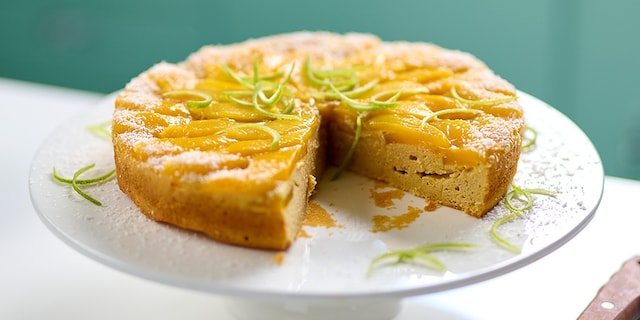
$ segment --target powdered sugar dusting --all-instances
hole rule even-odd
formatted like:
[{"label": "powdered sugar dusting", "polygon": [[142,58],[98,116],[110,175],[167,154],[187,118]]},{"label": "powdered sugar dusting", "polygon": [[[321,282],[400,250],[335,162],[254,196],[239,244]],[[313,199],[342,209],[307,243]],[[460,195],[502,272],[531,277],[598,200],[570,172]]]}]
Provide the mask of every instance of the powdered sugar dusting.
[{"label": "powdered sugar dusting", "polygon": [[401,60],[406,66],[413,67],[442,68],[446,68],[455,72],[467,70],[473,68],[486,69],[485,65],[470,54],[464,52],[452,50],[446,50],[438,46],[427,43],[419,43],[399,42],[387,42],[382,44],[379,49],[382,54],[387,57],[388,60],[397,59]]},{"label": "powdered sugar dusting", "polygon": [[[66,186],[57,184],[50,177],[52,165],[66,175],[91,162],[96,162],[100,170],[112,169],[113,161],[112,147],[109,142],[94,136],[85,129],[86,123],[100,123],[110,116],[113,99],[92,113],[65,125],[45,143],[34,160],[30,182],[35,207],[55,232],[84,253],[121,270],[153,280],[215,293],[267,293],[271,295],[365,295],[375,291],[380,294],[427,293],[475,282],[488,276],[506,272],[513,263],[523,264],[534,261],[565,242],[584,225],[595,208],[602,189],[602,167],[597,154],[584,134],[559,113],[527,95],[521,95],[520,99],[525,108],[527,123],[539,131],[537,147],[522,155],[514,184],[526,188],[543,188],[558,192],[555,198],[537,196],[534,208],[527,213],[525,218],[503,226],[500,231],[508,240],[522,247],[523,254],[515,255],[496,246],[487,234],[491,224],[507,211],[503,205],[498,205],[484,218],[480,220],[444,207],[423,214],[407,228],[383,233],[371,233],[370,215],[391,213],[388,209],[376,207],[369,197],[374,182],[345,172],[344,177],[335,182],[322,181],[314,200],[326,209],[343,229],[307,228],[310,238],[300,238],[286,253],[287,257],[281,265],[273,265],[272,253],[223,245],[198,234],[151,221],[141,214],[134,204],[119,190],[115,181],[89,188],[85,191],[103,202],[105,207],[96,207],[78,196]],[[391,249],[407,248],[427,242],[470,242],[478,245],[477,249],[462,253],[438,253],[438,257],[448,266],[449,272],[441,274],[426,269],[400,266],[379,271],[375,277],[366,277],[366,270],[372,258]],[[416,207],[425,201],[406,195],[393,203],[401,213],[409,206]],[[206,155],[193,152],[185,161],[207,165]]]},{"label": "powdered sugar dusting", "polygon": [[132,147],[141,142],[147,141],[153,138],[153,137],[150,133],[146,132],[138,131],[133,132],[128,132],[120,134],[113,140],[117,143],[121,143],[125,145],[132,146]]},{"label": "powdered sugar dusting", "polygon": [[238,161],[244,158],[239,155],[233,154],[224,154],[213,152],[204,152],[196,150],[187,151],[172,157],[168,161],[172,162],[205,166],[210,167],[214,170],[221,167],[225,163],[231,161]]}]

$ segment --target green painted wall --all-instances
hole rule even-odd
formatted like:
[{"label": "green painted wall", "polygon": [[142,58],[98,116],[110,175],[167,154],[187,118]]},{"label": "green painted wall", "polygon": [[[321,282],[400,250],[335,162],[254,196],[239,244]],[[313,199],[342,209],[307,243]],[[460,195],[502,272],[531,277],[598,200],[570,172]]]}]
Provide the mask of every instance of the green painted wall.
[{"label": "green painted wall", "polygon": [[229,43],[270,34],[301,30],[353,31],[374,33],[386,40],[416,40],[433,42],[442,46],[471,52],[520,89],[543,99],[569,116],[589,135],[601,154],[607,174],[640,179],[640,102],[635,98],[639,80],[640,20],[635,17],[640,11],[640,2],[634,0],[586,1],[570,0],[509,1],[487,0],[419,1],[399,0],[389,1],[373,0],[367,1],[325,0],[320,2],[275,0],[265,1],[228,1],[186,0],[182,1],[136,0],[89,1],[71,0],[45,0],[41,1],[1,0],[0,5],[0,77],[21,79],[102,92],[111,92],[119,89],[132,77],[160,60],[175,62],[205,44]]}]

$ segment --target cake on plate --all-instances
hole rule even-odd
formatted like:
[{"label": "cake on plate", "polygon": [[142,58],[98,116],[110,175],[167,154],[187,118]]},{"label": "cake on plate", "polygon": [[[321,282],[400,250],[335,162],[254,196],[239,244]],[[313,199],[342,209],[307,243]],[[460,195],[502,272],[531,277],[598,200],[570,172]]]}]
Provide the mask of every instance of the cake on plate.
[{"label": "cake on plate", "polygon": [[245,41],[237,44],[205,46],[180,63],[159,63],[131,80],[116,99],[112,130],[118,185],[149,218],[203,233],[221,242],[248,247],[268,249],[286,249],[295,239],[301,226],[309,199],[327,165],[336,166],[334,179],[346,170],[379,180],[420,197],[482,218],[504,196],[516,172],[524,126],[522,108],[518,103],[515,88],[470,54],[442,48],[429,43],[387,42],[368,34],[338,34],[323,32],[296,32]]}]

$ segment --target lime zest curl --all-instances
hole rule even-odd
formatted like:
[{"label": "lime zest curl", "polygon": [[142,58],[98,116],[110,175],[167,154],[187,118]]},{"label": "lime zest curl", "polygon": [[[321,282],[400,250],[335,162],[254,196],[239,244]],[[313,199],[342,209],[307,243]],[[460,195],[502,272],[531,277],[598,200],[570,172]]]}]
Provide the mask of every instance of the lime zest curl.
[{"label": "lime zest curl", "polygon": [[[277,84],[276,90],[271,97],[267,98],[263,90],[260,90],[263,82],[256,80],[255,87],[262,102],[270,106],[276,103],[281,99],[282,95],[286,88],[285,85],[290,79],[292,74],[295,67],[295,63],[294,63],[285,77],[282,81]],[[258,72],[256,66],[255,72]]]},{"label": "lime zest curl", "polygon": [[455,108],[451,109],[445,109],[434,112],[425,117],[421,122],[421,126],[424,126],[429,122],[434,119],[438,118],[440,116],[445,115],[456,114],[479,115],[485,112],[481,111],[483,110],[474,109]]},{"label": "lime zest curl", "polygon": [[[354,88],[354,89],[346,91],[340,91],[341,95],[345,96],[349,98],[356,98],[369,92],[378,84],[379,80],[375,79],[362,86]],[[340,95],[333,91],[325,91],[327,92],[321,91],[323,92],[317,92],[312,95],[318,97],[340,98]]]},{"label": "lime zest curl", "polygon": [[[253,78],[244,78],[240,76],[231,70],[226,64],[222,64],[223,71],[230,77],[240,84],[241,85],[250,89],[254,89],[254,83],[251,82],[250,79],[255,81],[256,77],[255,74]],[[254,68],[254,73],[255,71],[255,66]],[[255,65],[255,61],[254,59],[254,63]]]},{"label": "lime zest curl", "polygon": [[208,107],[212,101],[212,97],[208,94],[204,92],[196,90],[172,90],[174,91],[169,91],[162,94],[163,97],[188,96],[192,96],[200,99],[198,100],[187,100],[187,108],[198,109]]},{"label": "lime zest curl", "polygon": [[393,101],[397,100],[400,96],[405,95],[414,95],[423,93],[428,95],[429,91],[429,90],[425,88],[410,88],[408,89],[404,88],[400,90],[387,90],[381,91],[375,94],[370,97],[370,101],[374,102],[383,97],[384,96],[390,95],[393,99],[393,96],[397,95],[398,97],[394,98]]},{"label": "lime zest curl", "polygon": [[[523,213],[533,208],[535,200],[533,194],[555,197],[556,193],[555,192],[543,189],[528,189],[522,188],[512,185],[512,190],[505,195],[504,200],[505,205],[510,212],[506,215],[496,220],[492,225],[490,229],[491,238],[499,245],[507,250],[517,254],[521,254],[521,249],[507,240],[499,234],[498,230],[501,226],[518,218],[522,218]],[[520,205],[516,203],[520,201]]]},{"label": "lime zest curl", "polygon": [[[92,185],[101,183],[107,181],[114,176],[115,170],[114,169],[101,176],[93,178],[87,179],[76,179],[75,182],[78,185]],[[53,169],[53,175],[54,179],[62,183],[69,184],[73,183],[73,179],[65,178],[61,176],[57,173],[55,166]]]},{"label": "lime zest curl", "polygon": [[379,101],[371,99],[370,98],[369,103],[362,103],[358,101],[352,99],[347,96],[338,89],[330,82],[328,85],[340,99],[344,103],[352,109],[356,111],[362,112],[366,112],[377,111],[392,108],[399,107],[398,103],[395,102],[400,95],[401,91],[385,101]]},{"label": "lime zest curl", "polygon": [[356,74],[357,72],[368,68],[368,66],[359,66],[343,69],[329,69],[325,70],[315,69],[311,66],[310,57],[306,56],[304,68],[308,80],[317,86],[324,87],[330,84],[340,89],[340,91],[346,91],[351,90],[357,86],[359,82],[359,79]]},{"label": "lime zest curl", "polygon": [[[222,93],[228,100],[239,105],[252,108],[265,117],[277,119],[300,119],[300,117],[295,115],[290,114],[297,104],[294,96],[286,86],[290,79],[295,68],[295,62],[290,68],[288,72],[281,81],[276,84],[270,80],[274,79],[283,75],[281,72],[266,76],[260,76],[258,60],[256,57],[253,64],[253,76],[250,78],[242,77],[235,73],[227,65],[222,65],[223,71],[242,86],[250,90],[226,91]],[[284,104],[284,109],[279,113],[268,111],[263,107],[271,107],[281,102]],[[250,101],[244,100],[240,97],[250,98]],[[288,100],[284,96],[290,96]]]},{"label": "lime zest curl", "polygon": [[490,231],[491,238],[500,246],[507,250],[517,254],[521,254],[521,249],[507,240],[499,234],[498,230],[501,226],[518,218],[521,217],[519,213],[511,212],[510,213],[497,219],[491,226]]},{"label": "lime zest curl", "polygon": [[537,141],[538,132],[534,128],[527,125],[525,125],[524,130],[524,132],[522,144],[522,148],[525,152],[529,150],[536,145]]},{"label": "lime zest curl", "polygon": [[383,264],[392,264],[409,263],[433,269],[439,272],[443,272],[447,270],[445,264],[430,253],[438,251],[464,251],[476,247],[476,244],[466,243],[452,243],[446,242],[444,243],[438,243],[421,245],[410,249],[391,251],[377,256],[371,260],[367,273],[367,276],[371,276],[377,268],[379,266]]},{"label": "lime zest curl", "polygon": [[262,108],[258,100],[259,100],[261,89],[261,85],[259,82],[255,87],[252,97],[252,105],[255,110],[260,114],[267,117],[278,119],[300,119],[300,117],[293,115],[280,113],[276,113],[270,112]]},{"label": "lime zest curl", "polygon": [[[340,69],[325,69],[327,70],[311,69],[311,70],[317,77],[325,79],[327,78],[344,77],[352,77],[355,73],[369,68],[366,64],[361,66],[355,66],[350,68]],[[310,66],[309,62],[309,58],[308,56],[306,62],[308,67]]]},{"label": "lime zest curl", "polygon": [[85,128],[97,136],[104,139],[109,140],[113,139],[112,138],[112,133],[110,129],[109,129],[112,123],[111,119],[110,121],[105,121],[101,123],[93,125],[89,125]]},{"label": "lime zest curl", "polygon": [[102,203],[85,192],[80,188],[80,185],[93,185],[103,183],[109,180],[115,176],[115,170],[112,170],[105,174],[98,177],[87,179],[79,179],[79,176],[91,169],[95,167],[95,164],[91,164],[78,170],[73,174],[72,178],[65,178],[59,175],[54,166],[53,171],[53,178],[58,182],[71,185],[73,190],[81,196],[90,202],[98,206],[102,206]]},{"label": "lime zest curl", "polygon": [[271,150],[275,150],[279,147],[280,135],[278,131],[268,126],[264,123],[242,123],[244,124],[239,124],[227,127],[216,132],[213,134],[219,134],[230,131],[245,128],[251,128],[260,130],[267,133],[272,137],[272,141],[270,147]]},{"label": "lime zest curl", "polygon": [[350,147],[350,148],[341,163],[337,170],[332,177],[331,180],[335,180],[339,177],[349,164],[354,154],[362,134],[362,119],[365,115],[359,114],[356,119],[356,126],[354,138]]}]

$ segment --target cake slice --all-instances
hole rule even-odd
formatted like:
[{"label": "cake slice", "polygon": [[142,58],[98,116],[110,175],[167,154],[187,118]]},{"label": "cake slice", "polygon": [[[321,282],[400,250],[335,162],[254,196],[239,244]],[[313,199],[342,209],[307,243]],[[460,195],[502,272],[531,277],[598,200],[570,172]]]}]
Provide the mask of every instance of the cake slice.
[{"label": "cake slice", "polygon": [[132,80],[116,99],[112,130],[117,178],[120,189],[151,219],[202,232],[219,241],[252,248],[283,249],[290,245],[299,231],[309,197],[323,168],[325,160],[319,111],[307,100],[301,100],[296,85],[300,80],[303,61],[308,54],[346,56],[372,45],[377,39],[367,36],[339,37],[328,34],[298,34],[252,41],[238,45],[206,47],[181,64],[160,63]]},{"label": "cake slice", "polygon": [[[521,106],[517,103],[516,92],[512,85],[497,76],[483,64],[469,54],[443,49],[433,45],[421,43],[383,43],[374,51],[360,54],[351,63],[369,67],[359,76],[364,83],[377,82],[376,87],[354,99],[342,96],[341,103],[332,109],[329,130],[330,161],[339,166],[352,148],[359,116],[361,124],[358,143],[348,164],[348,169],[371,178],[384,181],[395,187],[443,205],[458,209],[479,218],[496,205],[506,192],[516,172],[521,148],[521,140],[524,124]],[[368,105],[393,99],[390,106],[372,107],[370,111],[356,110],[350,104]]]},{"label": "cake slice", "polygon": [[339,167],[338,173],[349,170],[383,181],[408,192],[480,217],[496,204],[506,191],[516,171],[524,122],[514,88],[469,54],[444,49],[425,43],[386,43],[371,35],[301,32],[251,40],[234,45],[204,47],[179,64],[160,63],[133,79],[116,99],[112,130],[118,185],[149,218],[204,233],[221,242],[253,248],[286,249],[295,239],[305,213],[308,200],[327,161]]},{"label": "cake slice", "polygon": [[[319,154],[319,133],[320,119],[315,109],[298,107],[285,118],[271,118],[244,106],[234,106],[229,102],[215,101],[218,110],[191,109],[187,106],[189,94],[162,98],[162,93],[191,88],[205,90],[212,95],[217,95],[214,88],[201,88],[212,84],[206,82],[192,83],[194,75],[176,66],[163,64],[155,67],[133,81],[116,100],[117,107],[113,122],[113,140],[118,182],[122,191],[129,196],[145,215],[152,219],[203,232],[213,238],[223,242],[257,248],[282,249],[288,247],[299,230],[308,197],[314,186],[321,164]],[[277,138],[269,134],[271,130],[277,132]]]}]

